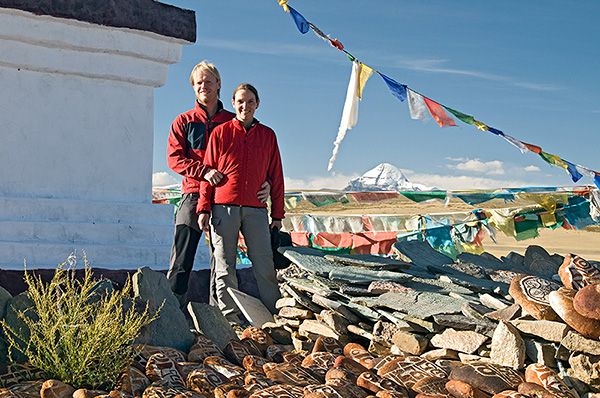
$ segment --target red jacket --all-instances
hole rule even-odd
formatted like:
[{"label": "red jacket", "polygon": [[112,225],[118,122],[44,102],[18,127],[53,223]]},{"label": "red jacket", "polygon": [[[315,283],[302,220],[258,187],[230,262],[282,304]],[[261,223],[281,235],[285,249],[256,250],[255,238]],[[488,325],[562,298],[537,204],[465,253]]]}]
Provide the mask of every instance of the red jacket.
[{"label": "red jacket", "polygon": [[271,218],[280,220],[284,218],[284,180],[281,160],[275,133],[272,129],[255,121],[247,132],[244,126],[235,118],[215,128],[210,136],[204,160],[206,165],[221,172],[224,176],[221,182],[214,187],[204,180],[201,185],[200,198],[198,205],[198,212],[210,212],[212,203],[217,204],[257,207],[266,207],[266,203],[261,203],[257,197],[257,192],[261,190],[261,186],[264,181],[268,181],[271,185]]},{"label": "red jacket", "polygon": [[167,153],[167,163],[170,169],[183,176],[181,193],[188,193],[200,192],[200,182],[205,172],[203,160],[209,136],[215,127],[234,118],[235,114],[223,109],[223,104],[219,100],[217,112],[213,116],[209,117],[204,106],[196,100],[195,108],[177,116],[172,124],[168,140]]}]

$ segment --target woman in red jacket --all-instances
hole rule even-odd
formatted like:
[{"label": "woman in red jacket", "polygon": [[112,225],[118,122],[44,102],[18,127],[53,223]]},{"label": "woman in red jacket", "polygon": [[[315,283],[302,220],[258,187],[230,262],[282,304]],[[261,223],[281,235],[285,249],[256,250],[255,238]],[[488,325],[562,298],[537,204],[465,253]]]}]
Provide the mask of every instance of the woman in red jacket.
[{"label": "woman in red jacket", "polygon": [[[271,312],[275,313],[275,302],[280,297],[273,261],[273,255],[270,243],[270,228],[281,228],[284,211],[284,183],[281,159],[274,131],[253,118],[260,102],[257,90],[251,84],[243,84],[235,89],[232,102],[236,112],[236,118],[215,128],[210,136],[204,160],[205,165],[222,174],[223,178],[218,183],[211,180],[211,173],[207,173],[201,185],[201,199],[198,204],[199,224],[204,231],[209,231],[214,248],[216,293],[219,308],[230,323],[239,324],[239,310],[227,291],[227,287],[238,289],[236,270],[237,245],[240,230],[244,237],[259,289],[262,301]],[[259,201],[256,196],[264,180],[271,183],[271,223],[268,216],[266,204]]]}]

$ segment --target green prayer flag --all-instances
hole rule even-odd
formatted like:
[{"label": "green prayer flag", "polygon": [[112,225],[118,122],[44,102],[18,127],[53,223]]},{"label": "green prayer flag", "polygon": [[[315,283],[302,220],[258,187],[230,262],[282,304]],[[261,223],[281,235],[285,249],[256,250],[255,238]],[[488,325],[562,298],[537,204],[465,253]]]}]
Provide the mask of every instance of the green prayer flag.
[{"label": "green prayer flag", "polygon": [[429,191],[425,192],[413,191],[401,191],[403,192],[398,192],[407,198],[411,200],[420,203],[429,200],[435,199],[446,200],[446,191]]},{"label": "green prayer flag", "polygon": [[468,124],[474,124],[474,117],[470,115],[465,114],[450,108],[442,105],[445,109],[451,113],[460,120]]}]

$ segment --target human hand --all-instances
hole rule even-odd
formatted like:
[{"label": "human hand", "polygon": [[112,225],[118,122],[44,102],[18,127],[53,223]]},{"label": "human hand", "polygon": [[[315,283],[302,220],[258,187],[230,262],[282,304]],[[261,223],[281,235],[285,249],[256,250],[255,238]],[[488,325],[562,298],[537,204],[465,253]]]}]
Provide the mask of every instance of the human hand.
[{"label": "human hand", "polygon": [[204,175],[204,179],[210,183],[212,187],[216,185],[222,180],[223,176],[224,175],[215,169],[209,169]]},{"label": "human hand", "polygon": [[205,213],[201,213],[200,215],[199,213],[198,224],[200,228],[200,229],[206,233],[208,233],[210,229],[209,223],[210,215]]},{"label": "human hand", "polygon": [[258,200],[262,203],[266,202],[270,194],[271,187],[268,181],[265,181],[261,186],[262,190],[258,191],[257,196]]},{"label": "human hand", "polygon": [[273,220],[270,225],[270,229],[273,230],[271,229],[277,228],[279,230],[283,229],[282,228],[282,221],[280,220]]}]

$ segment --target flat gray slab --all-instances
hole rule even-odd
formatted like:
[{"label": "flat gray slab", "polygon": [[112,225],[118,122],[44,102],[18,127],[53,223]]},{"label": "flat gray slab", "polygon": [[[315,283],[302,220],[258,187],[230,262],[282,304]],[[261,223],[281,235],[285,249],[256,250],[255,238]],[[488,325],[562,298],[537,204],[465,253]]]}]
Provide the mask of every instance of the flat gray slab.
[{"label": "flat gray slab", "polygon": [[467,288],[475,292],[493,292],[500,291],[508,295],[509,285],[502,282],[498,282],[487,279],[482,279],[464,274],[448,274],[446,275],[441,275],[439,280],[453,283]]},{"label": "flat gray slab", "polygon": [[411,280],[403,284],[405,286],[413,289],[417,291],[441,293],[448,294],[453,293],[465,295],[473,294],[472,290],[462,286],[449,281],[442,281],[435,278],[425,278],[413,277]]},{"label": "flat gray slab", "polygon": [[344,266],[330,271],[329,278],[333,280],[346,281],[350,283],[363,284],[368,284],[374,281],[383,280],[402,283],[411,280],[410,276],[406,274],[398,272],[383,270],[374,270],[352,266]]},{"label": "flat gray slab", "polygon": [[393,244],[394,249],[405,257],[411,262],[419,266],[424,267],[431,265],[433,266],[454,263],[453,259],[435,250],[428,243],[419,241],[405,241],[403,242],[397,242]]},{"label": "flat gray slab", "polygon": [[457,262],[462,263],[470,263],[475,264],[489,271],[500,270],[505,270],[510,269],[512,264],[508,264],[496,258],[474,254],[466,252],[462,252],[457,257]]},{"label": "flat gray slab", "polygon": [[205,303],[193,302],[189,302],[187,308],[194,323],[196,329],[215,342],[219,348],[223,350],[228,343],[230,339],[239,340],[237,335],[226,319],[218,308]]},{"label": "flat gray slab", "polygon": [[324,253],[314,249],[305,247],[286,247],[278,249],[281,253],[301,268],[316,275],[336,280],[345,281],[349,283],[369,283],[375,280],[387,280],[399,282],[408,280],[410,276],[404,273],[385,270],[375,270],[349,265],[343,266],[338,263],[327,260]]},{"label": "flat gray slab", "polygon": [[241,312],[252,325],[258,327],[262,327],[263,324],[275,321],[273,316],[263,303],[262,301],[252,296],[235,289],[227,288],[228,292],[236,303]]},{"label": "flat gray slab", "polygon": [[[331,291],[332,288],[316,281],[312,279],[294,278],[284,278],[290,285],[299,290],[313,294],[317,294],[326,297],[332,296],[335,293]],[[337,288],[334,289],[337,290]]]},{"label": "flat gray slab", "polygon": [[325,258],[336,263],[344,265],[350,265],[368,268],[383,269],[405,269],[410,268],[411,264],[406,262],[378,256],[366,254],[350,255],[336,255],[326,254]]},{"label": "flat gray slab", "polygon": [[425,319],[437,314],[449,314],[460,313],[462,305],[465,301],[458,298],[451,297],[447,295],[429,292],[412,292],[408,293],[386,293],[378,297],[363,297],[355,299],[353,301],[369,307],[384,307],[399,311],[421,319]]}]

